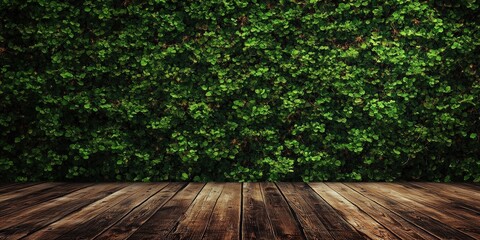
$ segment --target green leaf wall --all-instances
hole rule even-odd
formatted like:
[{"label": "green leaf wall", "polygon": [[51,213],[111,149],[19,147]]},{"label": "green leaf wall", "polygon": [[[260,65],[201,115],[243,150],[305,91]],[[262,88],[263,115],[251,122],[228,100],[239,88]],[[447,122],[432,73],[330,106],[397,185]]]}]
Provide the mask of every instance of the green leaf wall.
[{"label": "green leaf wall", "polygon": [[450,181],[480,181],[480,2],[475,0],[443,1],[388,0],[384,1],[304,1],[206,0],[198,1],[136,0],[110,1],[70,0],[0,0],[0,181],[298,181],[382,181],[405,180]]}]

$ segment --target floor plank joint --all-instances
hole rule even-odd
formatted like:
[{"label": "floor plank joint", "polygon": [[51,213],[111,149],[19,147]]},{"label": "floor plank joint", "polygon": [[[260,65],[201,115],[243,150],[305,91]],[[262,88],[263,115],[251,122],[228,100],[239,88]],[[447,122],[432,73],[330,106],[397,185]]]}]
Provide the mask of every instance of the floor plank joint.
[{"label": "floor plank joint", "polygon": [[410,182],[392,183],[224,183],[170,183],[17,183],[0,185],[0,239],[230,239],[394,239],[480,239],[480,187],[476,184],[457,184]]}]

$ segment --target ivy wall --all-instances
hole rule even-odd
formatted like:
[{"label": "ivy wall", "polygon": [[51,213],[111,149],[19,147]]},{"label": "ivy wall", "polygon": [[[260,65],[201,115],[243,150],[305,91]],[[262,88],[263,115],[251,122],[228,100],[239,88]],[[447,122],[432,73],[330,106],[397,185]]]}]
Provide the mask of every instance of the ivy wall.
[{"label": "ivy wall", "polygon": [[404,0],[369,1],[363,0],[337,1],[300,0],[286,1],[234,0],[108,0],[0,0],[0,181],[70,180],[75,181],[318,181],[380,181],[403,180],[480,181],[480,3],[474,0],[428,1]]}]

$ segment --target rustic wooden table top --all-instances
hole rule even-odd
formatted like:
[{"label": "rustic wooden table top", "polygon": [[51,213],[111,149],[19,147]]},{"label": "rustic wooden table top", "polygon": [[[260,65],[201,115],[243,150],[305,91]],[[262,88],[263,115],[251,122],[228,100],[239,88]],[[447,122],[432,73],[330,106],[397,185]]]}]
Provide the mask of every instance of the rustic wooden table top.
[{"label": "rustic wooden table top", "polygon": [[409,183],[209,183],[47,183],[0,184],[0,239],[210,239],[480,239],[480,186],[473,184]]}]

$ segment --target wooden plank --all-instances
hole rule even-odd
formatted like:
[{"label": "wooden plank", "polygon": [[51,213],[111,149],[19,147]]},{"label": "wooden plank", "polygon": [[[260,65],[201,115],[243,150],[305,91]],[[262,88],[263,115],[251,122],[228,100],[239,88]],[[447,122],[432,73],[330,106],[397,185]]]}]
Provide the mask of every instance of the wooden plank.
[{"label": "wooden plank", "polygon": [[289,207],[289,206],[277,187],[274,183],[260,183],[261,189],[264,199],[267,212],[273,227],[274,234],[277,239],[305,239],[305,236],[302,231],[300,226]]},{"label": "wooden plank", "polygon": [[15,199],[15,201],[5,201],[0,204],[0,216],[7,219],[9,214],[15,214],[20,211],[28,211],[27,207],[28,208],[35,207],[37,205],[68,194],[75,191],[93,184],[77,183],[71,183],[58,186],[38,193],[32,196],[23,197],[20,199]]},{"label": "wooden plank", "polygon": [[296,218],[302,227],[302,229],[307,239],[316,239],[317,237],[321,239],[334,239],[326,228],[322,222],[317,216],[315,212],[314,208],[305,201],[304,196],[299,189],[295,188],[292,183],[278,183],[277,185],[281,192],[282,192],[291,208],[296,216]]},{"label": "wooden plank", "polygon": [[387,196],[391,196],[396,198],[396,200],[405,204],[412,208],[424,213],[430,217],[435,219],[468,235],[476,239],[480,239],[480,226],[475,223],[480,222],[480,218],[474,215],[465,213],[465,214],[456,209],[449,207],[450,203],[438,198],[437,199],[426,196],[428,193],[421,191],[412,191],[398,184],[390,183],[367,183],[366,186],[378,189],[383,189],[382,192]]},{"label": "wooden plank", "polygon": [[217,201],[214,208],[208,225],[204,234],[203,239],[228,239],[235,240],[240,239],[240,222],[242,194],[242,183],[225,183],[224,188]]},{"label": "wooden plank", "polygon": [[421,191],[429,193],[437,196],[440,198],[448,199],[448,200],[452,201],[455,206],[455,207],[465,209],[463,210],[469,211],[476,214],[480,214],[480,206],[478,206],[478,200],[473,199],[469,197],[464,196],[455,194],[451,192],[446,191],[442,189],[427,186],[423,185],[420,183],[409,183],[411,182],[405,184],[410,186],[410,187],[418,189]]},{"label": "wooden plank", "polygon": [[116,222],[125,216],[133,209],[158,192],[166,186],[166,183],[142,183],[144,184],[139,184],[140,188],[136,189],[133,193],[121,201],[95,217],[83,223],[78,225],[73,230],[59,237],[62,239],[92,239],[110,227]]},{"label": "wooden plank", "polygon": [[[349,183],[347,186],[355,190],[364,196],[378,203],[384,207],[396,213],[405,219],[411,222],[437,237],[449,239],[473,239],[472,237],[459,230],[450,227],[450,224],[455,223],[448,216],[442,213],[401,196],[401,194],[395,193],[389,190],[387,185],[380,187],[371,183]],[[440,217],[447,221],[442,223],[442,222],[437,219]]]},{"label": "wooden plank", "polygon": [[260,239],[267,240],[274,239],[275,237],[272,224],[267,212],[264,199],[261,188],[259,183],[243,183],[243,204],[242,209],[243,213],[242,220],[242,239]]},{"label": "wooden plank", "polygon": [[305,183],[291,183],[292,187],[292,192],[299,196],[300,201],[304,200],[303,201],[308,204],[312,208],[312,212],[316,215],[334,239],[363,239],[364,237],[357,232],[355,228],[354,228],[348,223],[323,199],[309,186]]},{"label": "wooden plank", "polygon": [[37,206],[37,207],[29,209],[29,211],[23,211],[14,216],[8,218],[0,222],[0,238],[13,239],[17,239],[48,225],[80,209],[89,204],[105,197],[124,187],[124,184],[107,183],[105,184],[99,184],[76,191],[72,193]]},{"label": "wooden plank", "polygon": [[35,185],[11,191],[0,195],[0,204],[4,204],[7,200],[12,200],[9,202],[14,202],[15,200],[23,198],[29,195],[35,194],[41,191],[43,191],[54,187],[62,184],[64,183],[57,183],[49,182],[47,183],[35,184]]},{"label": "wooden plank", "polygon": [[480,213],[480,206],[478,206],[478,202],[480,202],[480,196],[475,192],[451,187],[447,184],[433,183],[422,183],[410,182],[409,185],[412,186],[416,186],[423,191],[439,196],[439,197],[452,200],[456,202],[458,206],[477,213]]},{"label": "wooden plank", "polygon": [[480,201],[480,192],[478,191],[472,191],[471,189],[467,189],[463,188],[460,184],[438,183],[424,182],[422,183],[411,183],[421,186],[421,187],[435,189],[433,190],[448,193],[454,195],[465,197],[469,198],[476,201]]},{"label": "wooden plank", "polygon": [[41,184],[39,183],[8,183],[10,184],[5,184],[0,187],[0,194],[6,193],[28,187],[38,184]]},{"label": "wooden plank", "polygon": [[309,183],[310,187],[323,199],[339,213],[342,217],[344,219],[366,238],[375,239],[400,239],[373,218],[365,213],[360,209],[338,193],[329,187],[324,183]]},{"label": "wooden plank", "polygon": [[311,187],[304,183],[294,183],[293,185],[298,188],[304,199],[309,202],[312,207],[319,218],[324,224],[326,228],[335,239],[363,239],[364,237],[354,228],[348,223],[323,199],[315,192],[313,190]]},{"label": "wooden plank", "polygon": [[175,228],[183,214],[184,214],[205,185],[204,183],[190,183],[170,200],[162,207],[136,231],[128,238],[129,240],[140,239],[166,239],[167,235]]},{"label": "wooden plank", "polygon": [[126,216],[100,235],[94,239],[98,240],[117,240],[126,239],[130,236],[151,217],[168,201],[179,191],[187,184],[184,183],[169,183],[166,187],[147,200],[139,206],[132,211]]},{"label": "wooden plank", "polygon": [[106,211],[129,199],[130,197],[151,187],[148,185],[140,183],[130,184],[108,196],[93,203],[76,212],[65,217],[27,236],[26,239],[54,239],[71,232],[73,228],[82,230],[87,229],[90,234],[99,225],[91,227],[87,223],[104,215]]},{"label": "wooden plank", "polygon": [[214,208],[225,186],[225,183],[207,183],[206,185],[198,195],[190,207],[179,222],[174,231],[167,236],[168,239],[201,239],[205,232],[206,228],[210,221],[212,215],[212,211]]},{"label": "wooden plank", "polygon": [[476,187],[464,184],[410,183],[312,183],[308,185],[301,183],[244,183],[210,183],[206,185],[201,183],[124,184],[120,183],[100,184],[90,187],[86,184],[61,184],[50,187],[46,182],[24,186],[20,184],[11,184],[0,186],[11,191],[0,194],[5,200],[0,205],[0,239],[93,239],[201,239],[343,239],[435,239],[439,238],[470,239],[480,239],[480,201]]},{"label": "wooden plank", "polygon": [[405,220],[396,214],[387,209],[380,205],[374,202],[348,187],[341,183],[326,183],[326,185],[341,195],[361,210],[370,216],[386,228],[396,235],[402,239],[424,239],[428,240],[432,239],[438,239],[417,226]]},{"label": "wooden plank", "polygon": [[458,183],[458,185],[469,190],[477,192],[477,193],[480,192],[480,184],[476,183]]},{"label": "wooden plank", "polygon": [[[455,218],[464,222],[468,222],[473,223],[480,222],[480,212],[476,212],[469,209],[465,209],[464,206],[469,204],[458,201],[453,200],[433,194],[427,191],[423,188],[418,187],[407,183],[403,183],[399,184],[390,184],[389,187],[392,190],[402,193],[402,196],[414,201],[419,201],[423,204],[427,206],[438,210],[444,213],[448,213],[453,218]],[[474,208],[477,206],[472,206],[470,207]]]}]

